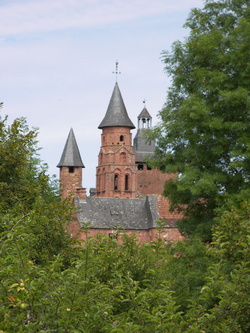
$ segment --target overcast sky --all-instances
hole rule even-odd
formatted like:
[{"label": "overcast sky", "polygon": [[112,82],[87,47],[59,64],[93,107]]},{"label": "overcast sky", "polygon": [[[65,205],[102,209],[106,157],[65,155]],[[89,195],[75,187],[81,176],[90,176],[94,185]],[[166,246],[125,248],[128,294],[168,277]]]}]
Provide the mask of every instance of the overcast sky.
[{"label": "overcast sky", "polygon": [[[39,147],[42,147],[40,158],[49,165],[49,173],[59,175],[59,171],[56,166],[60,159],[70,128],[73,128],[85,168],[83,172],[83,187],[95,187],[95,174],[101,139],[101,131],[98,127],[104,116],[115,84],[115,61],[119,61],[118,83],[129,115],[133,123],[137,127],[137,117],[143,108],[143,100],[146,99],[146,106],[153,119],[153,124],[157,123],[157,114],[166,101],[166,94],[171,82],[164,72],[164,68],[161,58],[162,50],[171,50],[171,44],[177,40],[183,40],[189,33],[183,26],[192,7],[203,7],[203,0],[0,0],[0,58],[1,62],[0,101],[5,103],[1,115],[8,115],[10,124],[17,117],[26,117],[30,127],[34,126],[39,128]],[[133,129],[133,136],[137,132]]]}]

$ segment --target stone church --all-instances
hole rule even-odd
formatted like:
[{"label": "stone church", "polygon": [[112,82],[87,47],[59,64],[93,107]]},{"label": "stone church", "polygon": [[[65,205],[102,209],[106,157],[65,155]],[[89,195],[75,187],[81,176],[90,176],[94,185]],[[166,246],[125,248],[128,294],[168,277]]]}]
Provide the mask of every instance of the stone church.
[{"label": "stone church", "polygon": [[161,236],[170,241],[183,239],[174,224],[180,217],[180,215],[170,212],[168,200],[162,196],[165,181],[173,176],[173,174],[165,174],[156,169],[151,169],[146,162],[154,154],[156,142],[147,140],[145,135],[152,127],[152,118],[145,106],[138,116],[137,132],[133,140],[131,130],[135,128],[128,114],[117,82],[116,82],[106,113],[98,128],[102,131],[101,138],[101,144],[96,171],[96,188],[91,191],[90,196],[86,196],[86,190],[82,185],[82,171],[84,167],[73,130],[71,129],[66,142],[60,161],[57,166],[60,170],[61,194],[63,198],[73,197],[76,208],[76,218],[71,227],[71,232],[81,238],[87,237],[80,231],[87,223],[90,227],[88,234],[93,236],[97,233],[103,233],[109,237],[116,237],[117,228],[128,234],[135,233],[137,238],[140,242],[148,242],[158,237],[158,221],[164,221],[164,226]]}]

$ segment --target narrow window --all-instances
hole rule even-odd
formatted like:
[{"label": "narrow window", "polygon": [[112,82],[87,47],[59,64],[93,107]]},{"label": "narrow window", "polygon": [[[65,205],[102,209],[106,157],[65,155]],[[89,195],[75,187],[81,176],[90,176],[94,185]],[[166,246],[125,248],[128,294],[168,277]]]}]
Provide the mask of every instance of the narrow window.
[{"label": "narrow window", "polygon": [[101,191],[102,190],[101,183],[101,177],[99,174],[98,179],[98,190]]},{"label": "narrow window", "polygon": [[118,189],[118,174],[115,174],[114,179],[114,190],[117,191]]},{"label": "narrow window", "polygon": [[105,191],[106,187],[106,176],[105,169],[103,169],[103,177],[102,175],[103,179],[103,188]]},{"label": "narrow window", "polygon": [[143,170],[143,164],[138,164],[137,167],[138,170]]},{"label": "narrow window", "polygon": [[124,136],[122,134],[120,137],[120,141],[124,141]]},{"label": "narrow window", "polygon": [[70,173],[74,173],[74,168],[75,167],[71,166],[68,168],[69,172]]},{"label": "narrow window", "polygon": [[129,176],[127,173],[125,176],[125,191],[128,191],[129,189]]}]

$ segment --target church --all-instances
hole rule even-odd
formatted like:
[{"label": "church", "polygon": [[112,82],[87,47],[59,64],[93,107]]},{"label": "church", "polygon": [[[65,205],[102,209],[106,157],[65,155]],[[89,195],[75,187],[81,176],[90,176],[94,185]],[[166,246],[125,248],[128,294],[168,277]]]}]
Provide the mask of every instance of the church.
[{"label": "church", "polygon": [[153,156],[155,149],[155,141],[146,139],[146,134],[152,127],[152,118],[145,105],[143,109],[138,116],[137,132],[133,140],[131,130],[136,128],[128,115],[117,81],[116,81],[106,113],[98,127],[101,131],[101,145],[98,157],[98,164],[96,168],[96,188],[91,190],[87,197],[82,176],[83,164],[73,129],[69,133],[61,158],[57,166],[60,170],[61,198],[72,197],[76,208],[76,217],[71,226],[71,233],[83,239],[87,236],[81,230],[87,225],[89,226],[88,235],[91,236],[100,233],[112,238],[117,236],[117,230],[128,235],[135,234],[139,242],[149,242],[159,236],[159,221],[164,225],[160,234],[166,241],[177,241],[183,239],[175,225],[176,221],[182,217],[178,214],[170,212],[168,199],[162,196],[165,181],[175,175],[163,173],[159,170],[150,168],[146,161]]}]

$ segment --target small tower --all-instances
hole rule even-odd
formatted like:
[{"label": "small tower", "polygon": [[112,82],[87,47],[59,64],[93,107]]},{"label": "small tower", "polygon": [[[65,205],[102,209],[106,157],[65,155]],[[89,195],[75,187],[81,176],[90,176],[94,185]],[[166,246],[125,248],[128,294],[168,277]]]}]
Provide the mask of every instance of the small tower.
[{"label": "small tower", "polygon": [[82,169],[84,166],[80,154],[73,130],[71,127],[60,161],[57,166],[60,168],[60,180],[61,196],[64,200],[67,197],[74,196],[72,197],[78,196],[83,200],[85,195],[86,198],[86,189],[82,189]]},{"label": "small tower", "polygon": [[153,157],[155,150],[155,141],[147,139],[147,132],[152,129],[152,118],[148,111],[145,105],[138,117],[138,127],[136,135],[133,142],[137,168],[137,193],[142,195],[157,194],[162,194],[164,189],[164,184],[166,180],[170,178],[170,174],[163,174],[160,170],[156,169],[151,169],[148,164],[147,161]]},{"label": "small tower", "polygon": [[135,127],[129,117],[119,88],[117,82],[116,83],[105,116],[98,128],[102,130],[101,146],[98,161],[96,185],[96,196],[101,197],[130,198],[135,198],[136,182],[136,173],[135,156],[132,145],[132,138],[131,129],[134,129]]},{"label": "small tower", "polygon": [[134,143],[134,149],[136,157],[136,162],[138,170],[143,169],[144,165],[146,168],[146,160],[150,158],[154,155],[155,147],[155,142],[154,140],[150,140],[150,142],[147,138],[147,132],[152,129],[152,118],[147,109],[145,105],[138,117],[138,127],[136,135],[134,138],[133,145]]}]

